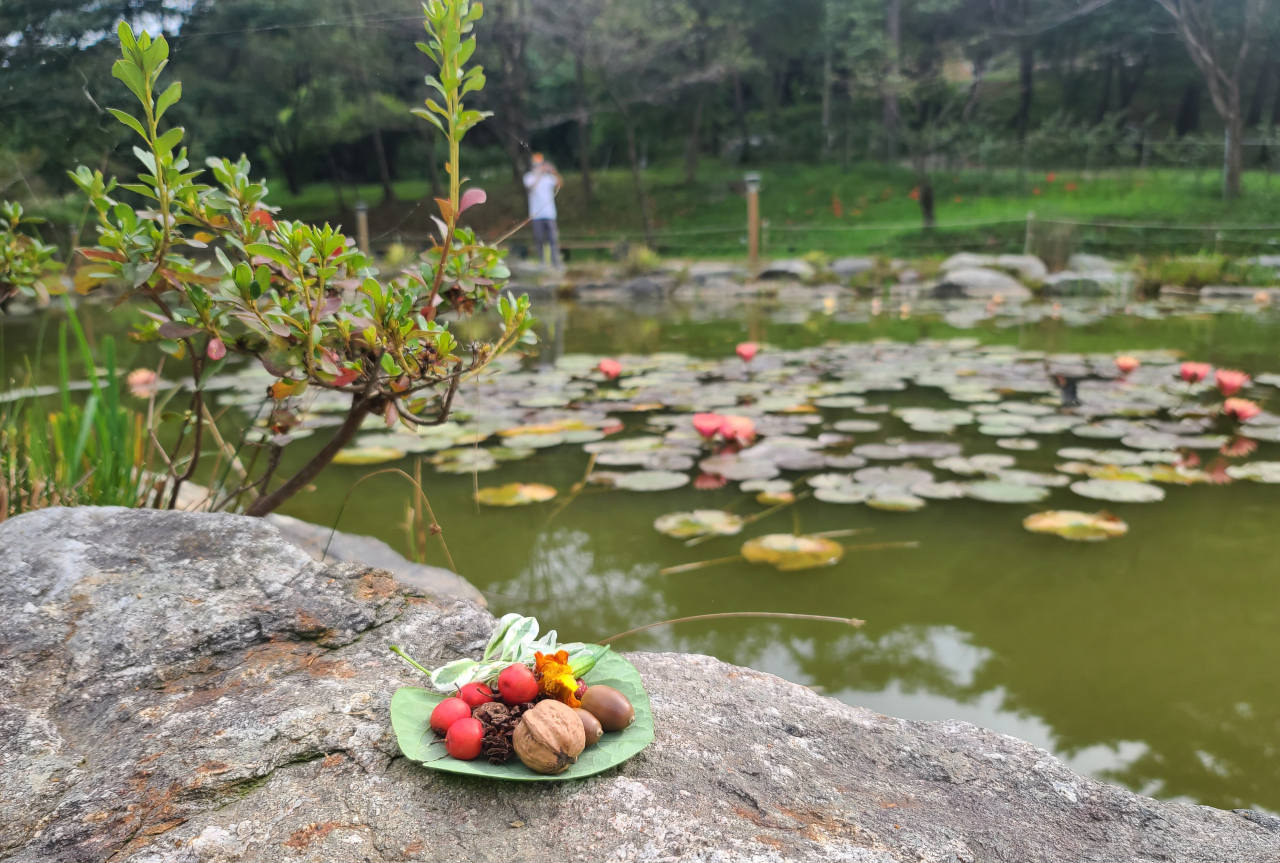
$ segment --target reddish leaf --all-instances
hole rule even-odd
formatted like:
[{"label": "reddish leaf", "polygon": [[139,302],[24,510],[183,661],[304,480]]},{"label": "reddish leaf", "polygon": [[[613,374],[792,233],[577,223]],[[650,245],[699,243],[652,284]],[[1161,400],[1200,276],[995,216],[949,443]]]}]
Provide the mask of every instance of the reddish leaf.
[{"label": "reddish leaf", "polygon": [[163,338],[172,339],[181,339],[189,337],[201,331],[200,327],[176,321],[171,321],[160,326],[158,332]]},{"label": "reddish leaf", "polygon": [[471,188],[462,194],[460,200],[458,213],[460,215],[472,206],[485,203],[487,199],[486,193],[483,189],[475,188]]},{"label": "reddish leaf", "polygon": [[445,222],[452,224],[455,218],[452,205],[450,201],[446,199],[435,198]]},{"label": "reddish leaf", "polygon": [[124,262],[127,260],[124,255],[117,253],[93,249],[79,249],[80,252],[83,256],[92,260],[107,260],[119,262]]},{"label": "reddish leaf", "polygon": [[270,213],[264,210],[257,210],[250,214],[248,221],[252,224],[259,225],[270,229],[275,228],[276,224]]},{"label": "reddish leaf", "polygon": [[341,368],[333,383],[336,386],[346,386],[355,380],[358,375],[357,371],[347,368]]}]

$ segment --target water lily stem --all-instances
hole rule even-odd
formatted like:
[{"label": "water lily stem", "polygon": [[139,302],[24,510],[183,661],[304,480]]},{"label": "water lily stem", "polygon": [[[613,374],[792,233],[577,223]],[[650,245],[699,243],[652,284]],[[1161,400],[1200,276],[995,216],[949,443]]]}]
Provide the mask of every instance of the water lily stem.
[{"label": "water lily stem", "polygon": [[551,515],[548,519],[548,524],[575,500],[585,487],[596,463],[597,453],[591,453],[586,469],[581,480],[573,485],[570,490],[570,494],[556,510]]},{"label": "water lily stem", "polygon": [[603,645],[624,637],[657,627],[671,624],[712,619],[741,618],[763,618],[818,621],[840,623],[856,628],[861,626],[866,622],[856,618],[843,618],[831,616],[767,612],[725,612],[699,615],[667,620],[642,626],[601,640],[598,643]]},{"label": "water lily stem", "polygon": [[389,649],[393,653],[400,657],[413,667],[426,675],[430,676],[431,671],[423,667],[409,656],[403,649],[396,645],[391,645]]},{"label": "water lily stem", "polygon": [[734,555],[734,556],[693,563],[674,566],[659,570],[658,575],[664,575],[695,570],[712,566],[742,560],[742,555]]}]

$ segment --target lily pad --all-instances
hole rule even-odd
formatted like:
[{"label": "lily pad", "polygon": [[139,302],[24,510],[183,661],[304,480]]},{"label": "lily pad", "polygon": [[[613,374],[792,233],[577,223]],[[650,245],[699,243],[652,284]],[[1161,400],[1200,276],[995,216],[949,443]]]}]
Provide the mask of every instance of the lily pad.
[{"label": "lily pad", "polygon": [[1038,441],[1028,438],[1001,438],[996,441],[996,445],[1004,449],[1019,451],[1030,451],[1037,450],[1040,445]]},{"label": "lily pad", "polygon": [[646,492],[672,490],[688,484],[690,480],[687,474],[670,471],[650,471],[646,470],[615,474],[613,485],[617,488],[632,491]]},{"label": "lily pad", "polygon": [[535,483],[531,484],[511,483],[504,486],[480,488],[475,495],[475,499],[483,505],[504,507],[519,506],[548,501],[556,497],[557,493],[556,489],[550,486]]},{"label": "lily pad", "polygon": [[406,454],[404,450],[383,446],[369,446],[365,447],[349,447],[338,452],[334,457],[332,463],[343,465],[369,465],[398,460],[404,458]]},{"label": "lily pad", "polygon": [[997,503],[1032,503],[1044,500],[1050,494],[1049,489],[1039,486],[1024,485],[1001,482],[978,482],[967,486],[966,495],[973,499]]},{"label": "lily pad", "polygon": [[1240,480],[1250,480],[1256,482],[1271,484],[1280,483],[1280,462],[1260,461],[1231,466],[1226,469],[1227,475],[1233,479]]},{"label": "lily pad", "polygon": [[1156,502],[1164,499],[1166,493],[1160,487],[1143,482],[1116,480],[1090,479],[1092,480],[1073,482],[1070,487],[1073,492],[1084,497],[1115,502],[1126,502],[1135,503]]},{"label": "lily pad", "polygon": [[923,508],[926,504],[925,500],[907,492],[893,489],[877,489],[874,495],[865,502],[867,506],[879,510],[895,512],[913,512]]},{"label": "lily pad", "polygon": [[748,562],[768,564],[783,572],[798,571],[833,565],[841,559],[845,550],[841,544],[827,538],[814,536],[785,534],[770,534],[748,540],[741,548],[741,554]]},{"label": "lily pad", "polygon": [[914,484],[932,482],[935,477],[928,471],[913,468],[899,467],[884,468],[880,467],[870,467],[856,471],[853,475],[854,480],[859,483],[873,486],[896,486],[904,489]]},{"label": "lily pad", "polygon": [[866,502],[875,492],[875,487],[849,483],[830,486],[817,487],[813,493],[814,498],[825,503],[840,504],[854,504]]},{"label": "lily pad", "polygon": [[1128,525],[1120,519],[1106,512],[1092,513],[1064,510],[1066,511],[1048,511],[1031,515],[1022,520],[1024,527],[1031,532],[1053,534],[1069,540],[1078,541],[1100,541],[1125,535],[1128,531]]},{"label": "lily pad", "polygon": [[654,523],[654,528],[665,535],[680,539],[687,539],[708,535],[733,535],[739,533],[744,525],[740,516],[720,510],[696,510],[691,512],[676,512],[663,515],[657,518]]},{"label": "lily pad", "polygon": [[505,441],[508,447],[528,449],[537,449],[548,448],[566,443],[566,436],[562,433],[549,433],[545,434],[529,434],[508,436]]},{"label": "lily pad", "polygon": [[954,482],[929,482],[913,484],[909,488],[910,493],[921,498],[936,500],[957,499],[965,497],[967,488],[965,484]]},{"label": "lily pad", "polygon": [[647,747],[654,739],[654,725],[651,705],[636,668],[618,654],[609,650],[583,679],[589,685],[605,685],[617,690],[627,697],[635,711],[635,722],[622,732],[606,732],[599,743],[585,749],[575,764],[558,774],[546,775],[533,772],[514,756],[503,765],[493,765],[483,758],[472,761],[460,761],[448,756],[440,739],[429,728],[430,713],[439,702],[449,696],[418,687],[400,687],[393,696],[390,708],[392,723],[400,749],[409,760],[420,762],[428,769],[506,781],[554,782],[585,778],[621,764]]},{"label": "lily pad", "polygon": [[851,419],[849,420],[842,420],[834,423],[833,427],[836,431],[855,434],[860,433],[870,433],[879,431],[881,427],[881,423],[873,420],[859,420]]}]

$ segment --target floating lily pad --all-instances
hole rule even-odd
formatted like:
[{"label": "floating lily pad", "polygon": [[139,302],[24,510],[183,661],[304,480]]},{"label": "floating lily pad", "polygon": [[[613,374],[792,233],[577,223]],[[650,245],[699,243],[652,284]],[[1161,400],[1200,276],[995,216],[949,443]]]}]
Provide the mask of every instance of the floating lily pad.
[{"label": "floating lily pad", "polygon": [[1048,473],[1011,469],[1005,469],[994,473],[999,482],[1019,485],[1044,487],[1049,488],[1066,486],[1071,480],[1056,473]]},{"label": "floating lily pad", "polygon": [[502,462],[523,460],[534,455],[536,451],[533,449],[529,449],[502,446],[498,447],[492,447],[485,450],[496,460]]},{"label": "floating lily pad", "polygon": [[1165,496],[1164,490],[1157,486],[1142,482],[1115,480],[1092,480],[1073,482],[1069,488],[1078,495],[1094,499],[1118,502],[1143,503],[1163,500]]},{"label": "floating lily pad", "polygon": [[1125,535],[1128,531],[1128,525],[1120,519],[1106,512],[1086,513],[1075,511],[1047,511],[1028,516],[1023,521],[1024,527],[1031,532],[1053,534],[1069,540],[1078,541],[1100,541]]},{"label": "floating lily pad", "polygon": [[996,441],[996,445],[1004,449],[1019,451],[1032,451],[1039,449],[1039,442],[1033,439],[1025,438],[1001,438]]},{"label": "floating lily pad", "polygon": [[999,470],[1011,467],[1016,463],[1015,457],[1001,454],[984,454],[968,457],[957,456],[933,460],[933,466],[966,476],[974,476],[993,473]]},{"label": "floating lily pad", "polygon": [[751,539],[742,545],[741,554],[748,562],[768,564],[783,572],[797,571],[833,565],[841,559],[845,550],[841,544],[825,537],[784,534],[770,534]]},{"label": "floating lily pad", "polygon": [[872,420],[852,420],[842,420],[834,423],[833,427],[836,431],[854,434],[863,433],[871,433],[881,430],[882,423]]},{"label": "floating lily pad", "polygon": [[901,467],[870,467],[856,471],[853,475],[854,480],[859,483],[872,486],[894,486],[904,489],[915,484],[932,482],[934,478],[930,471]]},{"label": "floating lily pad", "polygon": [[835,504],[854,504],[866,502],[876,492],[874,487],[850,483],[831,486],[824,486],[816,488],[813,493],[814,498],[823,502]]},{"label": "floating lily pad", "polygon": [[504,486],[480,488],[475,495],[475,499],[483,505],[504,507],[519,506],[548,501],[556,497],[557,493],[555,488],[541,484],[533,484],[511,483]]},{"label": "floating lily pad", "polygon": [[547,434],[536,434],[514,435],[506,438],[506,445],[513,448],[538,449],[548,448],[566,443],[566,439],[564,433],[549,433]]},{"label": "floating lily pad", "polygon": [[678,539],[687,539],[708,535],[733,535],[739,533],[743,526],[743,520],[740,516],[720,510],[697,510],[690,512],[676,512],[663,515],[657,518],[654,523],[654,528],[659,532]]},{"label": "floating lily pad", "polygon": [[866,399],[856,396],[847,395],[843,396],[833,396],[816,399],[813,403],[815,406],[832,409],[847,408],[855,408],[860,407],[866,404]]},{"label": "floating lily pad", "polygon": [[907,492],[887,489],[877,489],[874,495],[865,502],[867,506],[879,510],[895,512],[913,512],[923,508],[926,504],[925,500]]},{"label": "floating lily pad", "polygon": [[1226,471],[1227,475],[1236,480],[1250,480],[1256,482],[1271,484],[1280,483],[1280,462],[1257,461],[1228,467]]},{"label": "floating lily pad", "polygon": [[402,450],[385,446],[366,446],[364,447],[349,447],[339,451],[334,457],[332,463],[343,465],[369,465],[402,459],[407,454]]},{"label": "floating lily pad", "polygon": [[967,488],[965,484],[954,482],[929,482],[913,484],[907,489],[914,495],[921,498],[937,500],[958,499],[965,497]]},{"label": "floating lily pad", "polygon": [[1044,500],[1050,494],[1049,489],[1041,486],[1022,485],[1003,482],[976,482],[967,487],[966,496],[973,499],[998,503],[1032,503]]},{"label": "floating lily pad", "polygon": [[617,488],[632,491],[647,492],[671,490],[682,487],[688,484],[690,480],[687,474],[670,471],[636,471],[627,473],[618,473],[615,478],[613,484]]},{"label": "floating lily pad", "polygon": [[705,459],[698,464],[705,472],[717,474],[734,481],[740,481],[754,479],[773,479],[780,473],[779,468],[771,461],[763,459],[744,459],[737,455],[719,455]]}]

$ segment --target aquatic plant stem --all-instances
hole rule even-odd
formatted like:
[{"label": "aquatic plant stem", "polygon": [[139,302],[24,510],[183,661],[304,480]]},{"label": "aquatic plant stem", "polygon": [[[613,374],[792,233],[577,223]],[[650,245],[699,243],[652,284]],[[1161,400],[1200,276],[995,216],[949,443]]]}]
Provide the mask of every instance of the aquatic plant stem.
[{"label": "aquatic plant stem", "polygon": [[659,570],[658,575],[664,575],[696,570],[712,566],[742,560],[744,559],[740,554],[727,557],[670,567]]},{"label": "aquatic plant stem", "polygon": [[581,480],[573,485],[570,490],[570,495],[551,515],[548,519],[548,524],[575,500],[585,487],[596,463],[597,453],[591,453],[588,464]]},{"label": "aquatic plant stem", "polygon": [[608,644],[618,639],[656,627],[679,623],[713,619],[746,618],[759,618],[803,620],[840,623],[853,627],[860,627],[866,622],[856,618],[843,618],[831,616],[767,612],[725,612],[699,615],[661,621],[640,627],[600,640],[599,644]]}]

